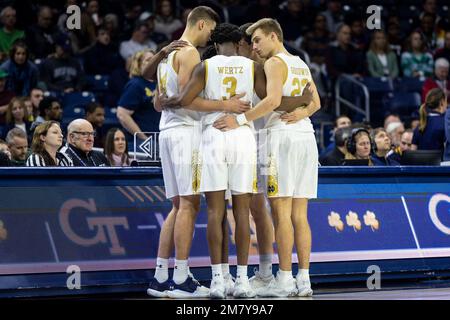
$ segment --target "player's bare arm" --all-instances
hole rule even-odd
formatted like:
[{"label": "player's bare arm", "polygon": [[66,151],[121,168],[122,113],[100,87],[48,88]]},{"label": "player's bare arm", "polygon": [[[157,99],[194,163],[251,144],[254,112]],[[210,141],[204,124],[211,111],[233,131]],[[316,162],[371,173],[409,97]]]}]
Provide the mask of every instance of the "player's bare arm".
[{"label": "player's bare arm", "polygon": [[[267,81],[266,88],[267,93],[266,97],[262,100],[253,108],[245,113],[245,117],[247,121],[252,121],[264,116],[265,115],[274,110],[280,105],[282,97],[283,80],[287,72],[287,66],[280,60],[278,58],[272,57],[265,62],[264,69]],[[236,128],[239,126],[234,115],[226,115],[215,121],[214,126],[216,128],[224,131]]]},{"label": "player's bare arm", "polygon": [[158,64],[174,50],[178,50],[188,45],[187,41],[181,40],[175,40],[168,45],[164,47],[157,53],[153,56],[145,67],[143,71],[143,77],[147,79],[149,79],[156,80],[156,76]]},{"label": "player's bare arm", "polygon": [[[283,96],[279,107],[274,110],[276,111],[283,111],[290,112],[294,111],[297,107],[308,106],[311,102],[313,93],[309,82],[304,89],[302,96],[288,97]],[[259,98],[262,99],[266,96],[266,78],[262,64],[256,63],[254,64],[255,70],[255,91]]]},{"label": "player's bare arm", "polygon": [[293,111],[285,114],[280,117],[280,119],[288,124],[291,124],[299,121],[307,117],[311,116],[321,108],[320,99],[315,83],[312,80],[311,85],[311,89],[313,93],[311,102],[308,106],[304,107],[297,108]]}]

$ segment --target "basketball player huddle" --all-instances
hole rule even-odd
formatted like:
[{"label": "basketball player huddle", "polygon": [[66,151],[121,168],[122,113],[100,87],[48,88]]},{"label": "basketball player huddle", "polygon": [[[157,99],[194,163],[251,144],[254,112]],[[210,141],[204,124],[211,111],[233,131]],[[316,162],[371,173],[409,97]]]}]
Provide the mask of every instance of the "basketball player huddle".
[{"label": "basketball player huddle", "polygon": [[[210,7],[198,6],[189,14],[185,31],[174,50],[156,55],[149,65],[157,74],[159,94],[154,107],[161,111],[159,147],[167,199],[172,199],[173,206],[162,228],[154,277],[146,293],[154,297],[193,298],[209,297],[222,299],[231,296],[241,298],[270,297],[313,296],[309,275],[309,262],[311,247],[311,233],[307,217],[308,199],[317,198],[318,170],[318,153],[313,127],[309,117],[320,108],[320,100],[308,66],[297,56],[292,55],[283,47],[283,34],[278,21],[267,18],[240,27],[226,23],[219,24],[219,17]],[[211,261],[212,276],[209,288],[202,286],[189,271],[188,260],[202,192],[206,197],[208,218],[207,237]],[[237,249],[237,268],[236,277],[231,276],[228,261],[228,227],[226,209],[227,200],[231,200],[235,226],[235,241]],[[250,240],[250,211],[255,221],[260,259],[258,271],[249,280],[247,271]],[[277,244],[279,269],[275,277],[272,272],[273,237]],[[295,243],[298,260],[298,273],[294,279],[292,272],[292,254]],[[196,47],[204,47],[209,40],[214,45],[205,53],[203,62]],[[169,279],[168,263],[175,249],[175,262],[172,279]],[[270,205],[271,217],[266,207],[267,198]]]}]

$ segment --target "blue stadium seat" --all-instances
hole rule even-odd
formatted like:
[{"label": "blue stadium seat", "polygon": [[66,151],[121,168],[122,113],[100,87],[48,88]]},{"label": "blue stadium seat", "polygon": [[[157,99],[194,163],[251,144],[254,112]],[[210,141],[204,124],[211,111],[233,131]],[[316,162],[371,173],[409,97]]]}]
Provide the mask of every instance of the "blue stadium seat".
[{"label": "blue stadium seat", "polygon": [[111,108],[105,107],[105,120],[104,125],[109,126],[107,127],[121,126],[116,114],[117,112],[117,108]]},{"label": "blue stadium seat", "polygon": [[91,102],[95,102],[96,100],[94,95],[92,92],[84,91],[82,92],[75,92],[64,94],[62,97],[62,103],[64,111],[65,111],[69,109],[73,109],[76,107],[80,107],[84,109],[85,105],[86,105]]},{"label": "blue stadium seat", "polygon": [[397,113],[406,117],[411,116],[412,112],[419,109],[421,102],[421,97],[419,93],[415,92],[396,92],[388,94],[385,98],[384,103],[385,107],[389,107],[387,111]]},{"label": "blue stadium seat", "polygon": [[365,77],[362,81],[364,85],[366,85],[370,93],[388,93],[393,91],[393,86],[392,81],[386,78],[374,77]]},{"label": "blue stadium seat", "polygon": [[86,78],[87,86],[89,90],[95,93],[99,93],[102,92],[102,93],[108,90],[108,86],[109,76],[107,75],[87,75]]},{"label": "blue stadium seat", "polygon": [[420,94],[422,92],[422,88],[425,81],[418,78],[410,77],[402,77],[404,78],[399,78],[395,81],[394,86],[394,87],[396,91],[405,92],[416,92]]}]

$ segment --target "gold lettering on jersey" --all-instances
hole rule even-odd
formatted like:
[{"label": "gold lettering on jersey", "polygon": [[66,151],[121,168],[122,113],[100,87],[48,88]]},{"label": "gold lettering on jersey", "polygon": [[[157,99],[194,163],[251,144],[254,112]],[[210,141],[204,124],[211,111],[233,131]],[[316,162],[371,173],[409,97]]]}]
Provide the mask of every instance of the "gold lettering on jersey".
[{"label": "gold lettering on jersey", "polygon": [[244,67],[240,66],[236,67],[217,67],[218,73],[221,74],[225,74],[229,75],[234,74],[243,74],[244,72]]},{"label": "gold lettering on jersey", "polygon": [[309,70],[305,68],[301,68],[291,67],[291,73],[295,75],[305,76],[309,76],[310,75]]}]

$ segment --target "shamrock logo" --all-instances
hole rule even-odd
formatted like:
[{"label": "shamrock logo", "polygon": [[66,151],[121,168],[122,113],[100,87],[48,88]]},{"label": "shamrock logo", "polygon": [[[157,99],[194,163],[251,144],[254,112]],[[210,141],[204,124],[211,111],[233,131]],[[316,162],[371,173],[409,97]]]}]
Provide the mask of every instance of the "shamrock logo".
[{"label": "shamrock logo", "polygon": [[361,222],[356,212],[350,211],[349,211],[346,217],[346,221],[348,226],[353,227],[354,231],[356,232],[361,230]]},{"label": "shamrock logo", "polygon": [[370,226],[373,232],[379,229],[380,224],[376,217],[375,213],[371,211],[366,211],[366,213],[364,216],[364,222],[366,226]]},{"label": "shamrock logo", "polygon": [[7,235],[8,235],[6,228],[5,229],[4,224],[2,220],[0,220],[0,241],[5,240],[7,239]]},{"label": "shamrock logo", "polygon": [[331,211],[329,216],[328,217],[328,222],[330,226],[335,228],[337,232],[342,232],[344,228],[344,224],[338,212]]}]

